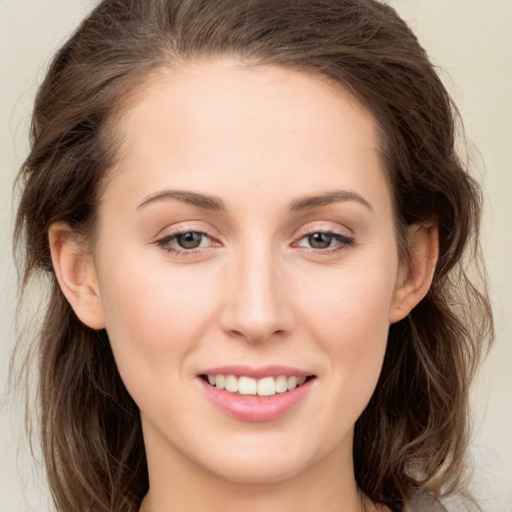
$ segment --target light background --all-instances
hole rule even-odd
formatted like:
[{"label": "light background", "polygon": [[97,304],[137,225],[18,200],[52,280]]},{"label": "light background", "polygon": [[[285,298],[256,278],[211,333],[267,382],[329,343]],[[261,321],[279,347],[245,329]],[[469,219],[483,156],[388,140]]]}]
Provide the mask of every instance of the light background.
[{"label": "light background", "polygon": [[[473,393],[475,432],[472,450],[476,468],[473,487],[486,512],[512,512],[512,256],[512,0],[390,0],[391,4],[405,17],[434,61],[442,69],[442,77],[460,108],[469,139],[478,149],[474,156],[483,173],[483,180],[486,191],[484,250],[488,264],[496,314],[497,338],[496,343],[481,372]],[[22,437],[23,425],[19,407],[5,407],[9,357],[14,345],[15,271],[12,261],[10,241],[13,215],[12,184],[17,169],[26,154],[30,112],[34,94],[52,54],[95,2],[88,0],[0,0],[0,274],[3,278],[0,284],[0,512],[21,512],[50,510],[41,469],[32,463],[27,444]]]}]

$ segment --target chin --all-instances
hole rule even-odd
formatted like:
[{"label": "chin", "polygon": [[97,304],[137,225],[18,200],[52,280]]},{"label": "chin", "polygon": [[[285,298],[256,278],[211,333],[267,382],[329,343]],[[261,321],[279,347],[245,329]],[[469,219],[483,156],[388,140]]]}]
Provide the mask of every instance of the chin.
[{"label": "chin", "polygon": [[263,460],[260,457],[256,458],[250,458],[244,457],[243,460],[236,459],[225,464],[221,467],[208,468],[221,478],[235,483],[252,484],[269,484],[282,482],[293,478],[304,471],[307,464],[302,464],[295,460],[283,460],[283,457]]},{"label": "chin", "polygon": [[255,443],[247,442],[233,443],[218,452],[207,457],[202,454],[202,465],[210,472],[227,481],[250,484],[266,484],[282,482],[293,478],[313,468],[318,461],[328,455],[328,451],[323,454],[314,449],[314,443],[308,443],[305,439],[298,440],[296,439],[287,444],[283,442],[275,443],[266,438],[266,442]]}]

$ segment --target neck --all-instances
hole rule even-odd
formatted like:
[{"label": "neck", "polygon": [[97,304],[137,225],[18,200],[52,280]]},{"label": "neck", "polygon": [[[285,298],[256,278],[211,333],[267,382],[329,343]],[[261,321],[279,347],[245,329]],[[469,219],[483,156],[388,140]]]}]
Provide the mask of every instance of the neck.
[{"label": "neck", "polygon": [[162,447],[146,442],[150,488],[141,508],[141,512],[160,512],[168,510],[187,512],[207,510],[211,512],[265,512],[271,510],[302,512],[373,512],[378,509],[359,491],[354,477],[351,444],[348,451],[345,446],[337,448],[301,473],[277,481],[253,483],[235,481],[224,478],[193,462],[176,449],[170,457],[163,456]]},{"label": "neck", "polygon": [[317,494],[306,495],[306,492],[286,496],[281,482],[279,492],[273,492],[266,486],[233,486],[231,492],[216,492],[214,496],[208,497],[208,493],[202,492],[192,498],[185,495],[178,496],[174,494],[170,500],[160,492],[152,487],[144,499],[139,512],[153,512],[167,510],[172,510],[178,512],[187,512],[208,510],[212,512],[222,511],[233,512],[243,510],[247,512],[265,512],[269,510],[274,510],[300,512],[317,512],[321,510],[327,512],[390,512],[387,508],[377,509],[368,498],[360,493],[353,493],[349,496],[328,497],[323,495],[324,499],[319,499]]}]

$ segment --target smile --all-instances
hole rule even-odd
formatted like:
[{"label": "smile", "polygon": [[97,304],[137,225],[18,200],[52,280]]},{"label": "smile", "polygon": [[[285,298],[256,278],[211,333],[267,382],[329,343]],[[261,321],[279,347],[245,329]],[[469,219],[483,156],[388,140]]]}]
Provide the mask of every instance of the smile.
[{"label": "smile", "polygon": [[288,376],[284,375],[274,376],[269,376],[258,379],[244,375],[240,376],[219,374],[209,374],[202,377],[210,383],[210,385],[223,390],[241,395],[266,396],[271,396],[290,391],[302,385],[307,381],[308,377],[302,376]]},{"label": "smile", "polygon": [[251,422],[271,421],[275,420],[297,408],[305,401],[312,389],[317,387],[317,375],[301,369],[278,365],[270,365],[258,368],[241,365],[232,365],[206,369],[197,375],[197,380],[209,401],[222,412],[239,420]]}]

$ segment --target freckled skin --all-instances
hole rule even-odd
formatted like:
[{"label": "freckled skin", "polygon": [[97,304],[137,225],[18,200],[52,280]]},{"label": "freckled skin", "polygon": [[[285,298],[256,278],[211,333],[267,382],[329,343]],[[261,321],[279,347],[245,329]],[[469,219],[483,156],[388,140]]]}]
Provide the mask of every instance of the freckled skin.
[{"label": "freckled skin", "polygon": [[[349,95],[304,74],[273,67],[248,67],[237,62],[219,61],[189,65],[176,73],[167,71],[144,89],[117,124],[126,139],[119,165],[100,205],[100,230],[94,258],[103,315],[121,376],[141,411],[149,467],[152,510],[165,510],[173,504],[177,510],[198,510],[207,503],[209,510],[297,510],[359,510],[352,464],[353,427],[375,388],[382,364],[390,321],[396,313],[399,267],[390,194],[377,150],[376,127],[373,118]],[[202,369],[231,364],[258,366],[280,364],[302,369],[317,376],[310,392],[293,410],[277,420],[256,424],[229,417],[208,400],[197,378]],[[137,208],[148,196],[162,190],[181,190],[210,195],[223,200],[224,211],[212,211],[175,199],[162,199]],[[372,208],[352,199],[290,212],[291,201],[335,190],[352,191],[364,198]],[[338,233],[353,240],[351,245],[335,240],[327,249],[313,249],[307,235],[320,232]],[[199,248],[183,250],[170,235],[189,231],[204,233]]]}]

